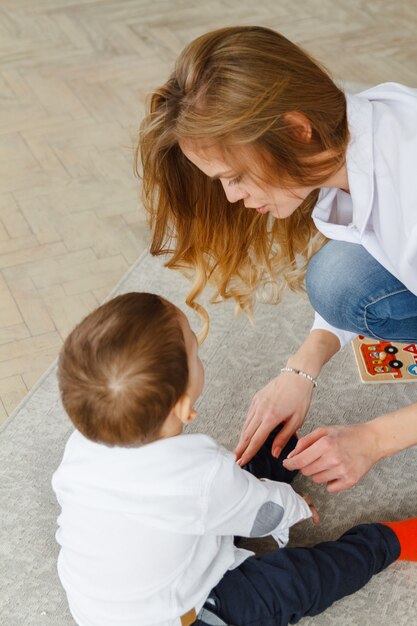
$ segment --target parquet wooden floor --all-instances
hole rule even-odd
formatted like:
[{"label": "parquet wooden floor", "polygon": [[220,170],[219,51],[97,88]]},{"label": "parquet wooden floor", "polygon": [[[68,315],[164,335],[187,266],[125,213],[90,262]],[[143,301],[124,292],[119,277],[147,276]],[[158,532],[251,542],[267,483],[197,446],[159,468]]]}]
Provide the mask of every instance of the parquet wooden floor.
[{"label": "parquet wooden floor", "polygon": [[138,198],[138,181],[133,177],[132,150],[147,91],[164,80],[178,52],[188,41],[205,31],[224,25],[257,23],[275,28],[304,47],[323,62],[338,79],[363,83],[374,83],[391,80],[417,85],[417,0],[346,0],[205,0],[1,0],[0,9],[0,420],[10,413],[58,353],[63,338],[80,318],[99,304],[147,245],[148,236]]}]

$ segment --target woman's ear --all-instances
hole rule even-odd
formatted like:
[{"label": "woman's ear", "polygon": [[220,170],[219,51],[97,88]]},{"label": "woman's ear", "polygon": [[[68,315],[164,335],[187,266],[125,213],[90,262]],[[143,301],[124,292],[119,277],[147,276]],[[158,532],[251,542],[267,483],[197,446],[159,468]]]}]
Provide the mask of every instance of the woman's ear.
[{"label": "woman's ear", "polygon": [[197,413],[192,406],[190,398],[187,394],[183,394],[177,401],[172,410],[171,413],[175,414],[181,422],[185,424],[190,423],[196,417]]},{"label": "woman's ear", "polygon": [[295,112],[290,112],[284,115],[285,121],[290,128],[295,137],[300,141],[307,143],[311,140],[312,134],[312,127],[310,122],[305,114],[300,112],[294,111]]}]

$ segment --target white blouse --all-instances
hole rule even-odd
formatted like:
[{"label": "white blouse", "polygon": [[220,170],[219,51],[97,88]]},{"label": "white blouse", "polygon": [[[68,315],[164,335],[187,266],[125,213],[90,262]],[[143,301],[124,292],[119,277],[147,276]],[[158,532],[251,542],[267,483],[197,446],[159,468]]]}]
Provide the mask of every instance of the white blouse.
[{"label": "white blouse", "polygon": [[[385,83],[369,89],[356,95],[347,94],[347,112],[350,137],[346,159],[350,195],[336,188],[323,188],[320,192],[318,201],[312,215],[317,228],[328,238],[361,244],[370,254],[413,293],[417,295],[417,89],[394,83]],[[353,333],[334,328],[317,313],[312,329],[325,329],[337,335],[342,346],[355,337]]]}]

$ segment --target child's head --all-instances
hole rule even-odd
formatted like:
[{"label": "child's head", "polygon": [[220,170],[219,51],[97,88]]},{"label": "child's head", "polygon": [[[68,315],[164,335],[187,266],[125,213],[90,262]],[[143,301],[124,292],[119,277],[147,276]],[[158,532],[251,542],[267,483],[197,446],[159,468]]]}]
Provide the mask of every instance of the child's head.
[{"label": "child's head", "polygon": [[182,425],[194,417],[192,405],[201,393],[204,377],[202,364],[198,356],[197,340],[182,312],[172,304],[158,295],[146,293],[129,293],[115,298],[104,304],[87,316],[68,336],[60,353],[58,376],[63,405],[77,429],[89,439],[111,445],[130,446],[140,445],[181,431]]},{"label": "child's head", "polygon": [[[209,280],[215,283],[221,298],[234,297],[242,308],[249,310],[255,289],[261,284],[282,276],[291,287],[299,287],[305,270],[297,271],[295,258],[298,253],[308,259],[312,251],[310,243],[317,231],[311,218],[311,211],[317,199],[318,187],[343,165],[348,137],[345,96],[324,70],[301,49],[281,35],[267,28],[249,26],[224,28],[205,34],[189,44],[180,55],[168,81],[151,95],[148,114],[142,123],[139,147],[143,170],[144,203],[149,213],[153,231],[152,254],[158,254],[172,248],[171,239],[175,237],[174,254],[169,267],[192,267],[195,271],[195,289],[189,297],[191,304]],[[272,213],[277,219],[272,224],[268,216],[247,208],[268,205],[270,194],[278,209]],[[250,197],[249,188],[256,189],[255,197]],[[279,210],[281,196],[285,205]]]}]

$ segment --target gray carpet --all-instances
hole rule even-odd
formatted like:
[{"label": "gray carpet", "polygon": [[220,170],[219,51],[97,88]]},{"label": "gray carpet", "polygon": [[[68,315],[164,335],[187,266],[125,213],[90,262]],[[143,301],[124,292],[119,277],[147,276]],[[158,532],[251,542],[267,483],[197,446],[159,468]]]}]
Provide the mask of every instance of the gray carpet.
[{"label": "gray carpet", "polygon": [[[59,402],[54,366],[52,367],[4,425],[0,433],[0,588],[0,623],[10,626],[61,626],[73,624],[56,573],[57,548],[54,538],[58,509],[50,484],[51,475],[59,463],[71,426]],[[232,303],[211,306],[212,329],[201,353],[206,366],[206,388],[198,406],[200,417],[192,428],[208,433],[230,448],[234,447],[252,395],[274,375],[305,336],[311,324],[312,313],[304,297],[288,293],[279,306],[258,305],[255,326],[243,315],[234,320]],[[309,545],[324,539],[335,538],[350,526],[361,522],[417,516],[417,488],[414,483],[417,464],[417,447],[382,462],[353,490],[334,496],[302,477],[297,478],[295,488],[313,497],[321,515],[321,525],[315,528],[309,521],[294,528],[291,537],[291,545]],[[361,421],[417,400],[417,384],[403,384],[370,386],[360,383],[352,351],[349,345],[323,370],[304,432],[308,432],[319,424],[342,424],[351,421]],[[302,620],[303,626],[401,626],[417,624],[415,604],[417,584],[417,564],[397,563],[375,578],[360,592],[337,603],[323,615]],[[163,268],[161,260],[144,255],[135,265],[114,292],[147,291],[161,293],[185,310],[183,303],[188,284],[181,276]],[[197,329],[199,321],[193,316],[190,323]],[[267,546],[260,544],[258,548],[263,551]]]}]

